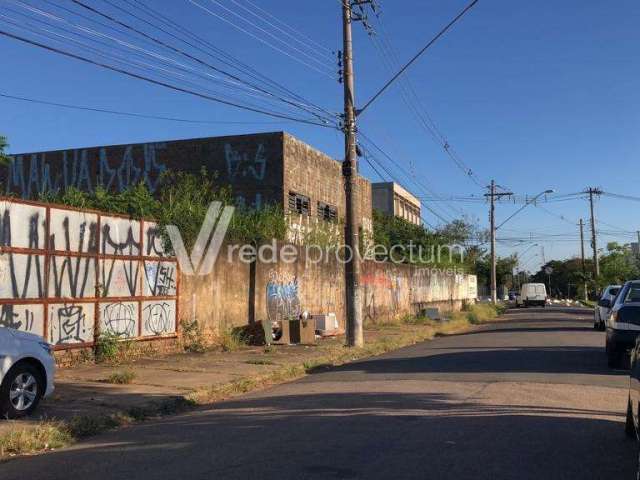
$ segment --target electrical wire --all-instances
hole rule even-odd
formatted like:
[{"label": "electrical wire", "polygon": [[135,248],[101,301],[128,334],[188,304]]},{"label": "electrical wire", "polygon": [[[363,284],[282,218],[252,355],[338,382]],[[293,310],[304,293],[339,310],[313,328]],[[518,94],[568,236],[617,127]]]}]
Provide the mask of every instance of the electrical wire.
[{"label": "electrical wire", "polygon": [[274,124],[289,123],[289,121],[276,121],[270,122],[264,121],[260,122],[240,121],[224,121],[204,120],[190,119],[158,115],[127,112],[101,108],[54,102],[44,100],[6,94],[0,92],[0,97],[12,100],[33,103],[62,108],[86,111],[139,118],[194,124],[219,124],[242,125],[265,124]]},{"label": "electrical wire", "polygon": [[[171,45],[132,26],[78,0],[70,0],[74,3],[133,32],[134,32],[155,43],[168,49],[219,73],[228,77],[236,82],[239,82],[265,94],[276,98],[285,103],[304,110],[315,116],[322,121],[330,120],[310,110],[305,106],[282,97],[270,92],[259,85],[244,80],[237,76],[215,66],[183,50]],[[109,0],[102,0],[106,3],[134,17],[135,18],[148,24],[145,20],[114,4]]]},{"label": "electrical wire", "polygon": [[244,110],[262,114],[276,118],[289,120],[297,122],[320,126],[327,128],[335,128],[332,126],[313,121],[270,112],[242,105],[209,95],[194,91],[164,82],[160,81],[116,67],[92,60],[83,56],[37,42],[4,30],[0,30],[0,35],[52,52],[109,70],[149,83],[183,93],[186,93],[204,99]]},{"label": "electrical wire", "polygon": [[327,70],[322,70],[307,62],[274,45],[270,42],[258,36],[233,22],[227,18],[217,13],[193,0],[186,0],[196,7],[199,8],[208,14],[230,25],[255,39],[301,64],[315,71],[320,74],[333,80],[336,76],[327,73]]}]

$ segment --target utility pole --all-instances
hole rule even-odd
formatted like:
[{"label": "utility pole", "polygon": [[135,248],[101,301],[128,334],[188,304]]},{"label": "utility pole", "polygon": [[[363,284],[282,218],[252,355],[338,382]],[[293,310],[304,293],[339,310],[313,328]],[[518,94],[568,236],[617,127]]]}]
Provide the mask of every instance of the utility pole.
[{"label": "utility pole", "polygon": [[347,254],[345,266],[346,294],[346,323],[347,345],[353,347],[359,347],[364,344],[362,315],[359,286],[360,272],[359,245],[359,219],[357,174],[356,119],[354,84],[352,31],[353,18],[351,0],[342,0],[343,28],[343,63],[344,107],[343,129],[345,137],[345,156],[343,167],[346,206],[345,211],[345,244],[351,255]]},{"label": "utility pole", "polygon": [[637,256],[640,257],[640,230],[639,230],[635,233],[637,233],[637,240],[638,244],[637,245]]},{"label": "utility pole", "polygon": [[490,287],[491,293],[491,300],[493,304],[497,304],[497,292],[496,269],[496,240],[495,217],[495,181],[491,179],[490,192],[491,205],[490,208],[490,218],[491,240],[491,270],[490,279],[491,283]]},{"label": "utility pole", "polygon": [[491,299],[492,303],[497,304],[497,291],[496,268],[496,236],[495,213],[495,199],[504,196],[508,196],[512,195],[512,192],[496,192],[496,185],[494,180],[491,180],[491,183],[489,187],[489,193],[484,196],[490,198],[490,219],[491,241],[491,274],[490,279]]},{"label": "utility pole", "polygon": [[594,281],[597,281],[600,272],[598,255],[597,250],[597,234],[594,211],[594,195],[599,195],[603,192],[599,189],[590,187],[584,192],[589,194],[590,209],[591,229],[592,240],[591,241],[593,251],[594,271],[593,269],[594,277]]},{"label": "utility pole", "polygon": [[581,255],[581,263],[582,271],[584,282],[583,281],[584,291],[584,299],[588,301],[586,274],[585,252],[584,247],[584,223],[581,217],[579,221],[580,233]]}]

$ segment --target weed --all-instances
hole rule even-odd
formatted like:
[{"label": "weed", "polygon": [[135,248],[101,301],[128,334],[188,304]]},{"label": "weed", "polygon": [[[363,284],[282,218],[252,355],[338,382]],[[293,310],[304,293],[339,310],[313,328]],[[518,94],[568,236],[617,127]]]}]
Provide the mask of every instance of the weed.
[{"label": "weed", "polygon": [[95,359],[98,363],[113,361],[117,358],[120,348],[118,335],[109,332],[105,332],[100,335],[95,344]]},{"label": "weed", "polygon": [[245,341],[241,332],[237,330],[226,330],[222,332],[219,338],[220,346],[224,352],[233,352],[237,351],[241,349],[246,345]]},{"label": "weed", "polygon": [[71,435],[65,425],[60,422],[43,421],[33,426],[24,426],[10,429],[5,433],[0,436],[0,457],[32,453],[60,448],[68,444],[72,439]]},{"label": "weed", "polygon": [[244,363],[255,365],[274,365],[276,364],[272,361],[264,359],[250,359],[252,360],[248,360]]},{"label": "weed", "polygon": [[105,379],[105,383],[118,384],[129,384],[136,378],[136,374],[133,370],[129,369],[124,369],[124,370],[113,372],[109,377]]},{"label": "weed", "polygon": [[205,343],[203,332],[196,318],[192,321],[184,320],[181,322],[182,342],[184,350],[191,353],[204,353],[206,350],[206,341]]}]

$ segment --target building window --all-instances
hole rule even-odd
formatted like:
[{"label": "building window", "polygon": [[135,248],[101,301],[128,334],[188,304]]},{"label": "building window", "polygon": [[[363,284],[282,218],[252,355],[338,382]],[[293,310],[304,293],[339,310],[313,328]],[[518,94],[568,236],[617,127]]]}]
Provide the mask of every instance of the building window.
[{"label": "building window", "polygon": [[289,192],[289,200],[288,198],[289,209],[291,212],[295,212],[304,215],[309,215],[310,205],[310,201],[309,197],[295,193],[296,192]]},{"label": "building window", "polygon": [[317,206],[318,214],[318,218],[322,220],[331,222],[335,222],[337,218],[337,208],[328,204],[322,202],[318,202]]}]

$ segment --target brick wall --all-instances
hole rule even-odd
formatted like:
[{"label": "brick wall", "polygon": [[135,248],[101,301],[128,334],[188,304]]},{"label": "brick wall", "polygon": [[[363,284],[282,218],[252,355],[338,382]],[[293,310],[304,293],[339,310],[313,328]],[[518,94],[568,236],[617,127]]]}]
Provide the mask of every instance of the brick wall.
[{"label": "brick wall", "polygon": [[[345,216],[345,194],[341,163],[290,135],[284,133],[284,204],[287,205],[289,192],[295,192],[309,197],[311,209],[309,219],[296,218],[292,220],[298,222],[309,221],[314,222],[318,217],[318,201],[336,207],[339,219],[344,220]],[[361,224],[366,231],[372,231],[371,186],[370,182],[362,177],[358,177],[356,192],[359,200],[358,204],[362,219]]]}]

